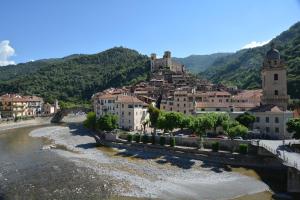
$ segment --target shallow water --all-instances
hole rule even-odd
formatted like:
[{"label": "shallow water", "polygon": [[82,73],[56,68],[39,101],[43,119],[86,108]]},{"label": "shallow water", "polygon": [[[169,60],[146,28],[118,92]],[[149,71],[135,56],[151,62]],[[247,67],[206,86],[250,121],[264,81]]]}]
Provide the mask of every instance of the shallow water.
[{"label": "shallow water", "polygon": [[[201,161],[190,160],[169,155],[163,155],[151,152],[114,150],[103,147],[96,147],[94,139],[80,126],[76,125],[68,126],[57,126],[26,128],[11,130],[0,133],[0,198],[9,199],[134,199],[138,197],[144,199],[152,198],[171,199],[230,199],[244,194],[260,192],[269,188],[262,182],[237,173],[223,171],[217,173],[209,169],[203,169]],[[48,149],[50,144],[56,145],[55,149]]]},{"label": "shallow water", "polygon": [[33,138],[28,136],[29,132],[36,128],[22,128],[0,132],[0,199],[108,199],[111,194],[109,187],[109,181],[104,176],[100,176],[91,169],[77,166],[73,163],[51,151],[47,151],[41,150],[46,141],[41,138]]}]

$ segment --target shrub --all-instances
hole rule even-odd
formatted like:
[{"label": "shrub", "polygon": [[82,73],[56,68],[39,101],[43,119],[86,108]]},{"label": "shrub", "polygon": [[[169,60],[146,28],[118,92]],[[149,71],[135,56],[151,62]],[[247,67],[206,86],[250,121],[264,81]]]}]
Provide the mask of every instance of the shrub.
[{"label": "shrub", "polygon": [[212,143],[212,151],[217,152],[219,151],[219,142],[216,142]]},{"label": "shrub", "polygon": [[149,143],[148,142],[148,137],[145,133],[142,137],[142,142],[145,144]]},{"label": "shrub", "polygon": [[239,147],[239,152],[242,154],[247,154],[248,152],[248,144],[240,144]]},{"label": "shrub", "polygon": [[156,143],[155,139],[155,135],[152,135],[151,139],[151,143],[154,144]]},{"label": "shrub", "polygon": [[133,135],[129,134],[127,136],[127,140],[128,142],[132,142],[133,140]]},{"label": "shrub", "polygon": [[160,137],[160,141],[159,141],[161,146],[164,146],[166,143],[166,138],[163,136]]},{"label": "shrub", "polygon": [[170,137],[170,146],[173,147],[175,146],[175,138],[174,137]]},{"label": "shrub", "polygon": [[140,134],[136,134],[135,137],[135,141],[136,143],[140,143],[141,141],[141,135]]}]

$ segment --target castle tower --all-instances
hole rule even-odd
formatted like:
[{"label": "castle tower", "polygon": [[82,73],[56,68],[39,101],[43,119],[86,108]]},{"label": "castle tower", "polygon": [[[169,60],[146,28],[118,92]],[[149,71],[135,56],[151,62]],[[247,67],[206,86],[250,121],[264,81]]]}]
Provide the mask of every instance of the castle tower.
[{"label": "castle tower", "polygon": [[264,60],[261,72],[262,80],[262,87],[263,91],[262,102],[263,105],[272,104],[277,106],[283,110],[287,110],[287,108],[289,97],[287,94],[287,74],[286,67],[283,61],[280,57],[280,54],[278,50],[274,48],[274,44],[272,44],[270,49],[267,53]]},{"label": "castle tower", "polygon": [[153,72],[155,70],[155,66],[156,54],[154,53],[152,53],[150,59],[151,72]]},{"label": "castle tower", "polygon": [[172,71],[172,67],[171,52],[169,51],[165,51],[164,54],[163,58],[165,61],[165,63],[166,67]]}]

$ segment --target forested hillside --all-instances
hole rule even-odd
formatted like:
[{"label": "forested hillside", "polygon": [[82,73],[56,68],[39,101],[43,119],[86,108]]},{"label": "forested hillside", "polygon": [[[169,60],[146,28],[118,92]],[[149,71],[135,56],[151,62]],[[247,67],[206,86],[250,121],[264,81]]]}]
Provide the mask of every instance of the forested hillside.
[{"label": "forested hillside", "polygon": [[[266,53],[270,48],[270,43],[263,46],[250,49],[244,49],[237,52],[231,55],[216,59],[212,65],[206,70],[199,75],[204,77],[216,83],[221,82],[228,85],[236,85],[241,88],[246,88],[251,89],[260,87],[261,80],[260,75],[260,68],[262,64],[264,57]],[[288,91],[289,95],[293,98],[300,98],[300,21],[294,25],[288,30],[282,33],[278,36],[272,40],[277,48],[280,52],[282,57],[285,61],[287,65],[288,73]]]},{"label": "forested hillside", "polygon": [[186,57],[182,58],[178,58],[174,57],[173,59],[185,65],[188,70],[193,73],[198,73],[203,71],[210,67],[214,62],[216,59],[221,58],[232,54],[230,53],[213,53],[215,54],[205,55],[193,55]]},{"label": "forested hillside", "polygon": [[93,93],[100,91],[109,87],[116,87],[131,84],[147,78],[149,70],[149,66],[148,57],[140,54],[136,51],[129,49],[119,47],[107,50],[98,54],[90,55],[74,55],[59,59],[49,59],[26,63],[13,66],[8,66],[0,68],[0,94],[11,92],[15,92],[25,94],[32,94],[41,96],[50,102],[57,98],[62,101],[78,103],[89,100]]}]

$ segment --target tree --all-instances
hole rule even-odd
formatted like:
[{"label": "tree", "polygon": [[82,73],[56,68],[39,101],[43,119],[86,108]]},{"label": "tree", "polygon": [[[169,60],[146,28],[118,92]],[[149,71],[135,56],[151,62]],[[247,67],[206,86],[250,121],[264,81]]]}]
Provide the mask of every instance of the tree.
[{"label": "tree", "polygon": [[179,127],[182,131],[184,128],[189,128],[191,121],[192,117],[190,116],[186,116],[182,115],[181,119],[180,117]]},{"label": "tree", "polygon": [[239,125],[239,124],[240,123],[235,120],[230,119],[230,120],[225,121],[222,123],[222,127],[224,131],[228,134],[228,130],[233,127]]},{"label": "tree", "polygon": [[148,113],[149,111],[151,125],[154,129],[154,135],[156,135],[156,130],[159,116],[160,116],[161,111],[157,108],[150,104],[148,108]]},{"label": "tree", "polygon": [[207,115],[202,115],[198,117],[197,117],[193,123],[193,128],[195,131],[195,132],[199,137],[199,148],[203,148],[203,144],[202,139],[203,141],[203,135],[204,135],[206,130],[212,129],[214,126],[214,120],[211,116]]},{"label": "tree", "polygon": [[207,118],[208,116],[211,120],[213,124],[214,133],[216,133],[217,126],[218,127],[222,126],[223,123],[230,120],[230,115],[229,117],[228,113],[209,113],[208,115],[207,113]]},{"label": "tree", "polygon": [[248,132],[248,128],[243,125],[240,124],[229,128],[228,131],[228,135],[233,141],[233,138],[238,136],[245,137],[245,136]]},{"label": "tree", "polygon": [[94,112],[89,112],[86,117],[87,117],[85,121],[84,120],[83,124],[86,128],[93,129],[93,131],[96,127],[96,113]]},{"label": "tree", "polygon": [[247,128],[251,128],[249,127],[254,123],[256,118],[254,117],[256,116],[251,115],[251,114],[247,112],[243,114],[238,116],[236,119],[239,123],[247,127]]},{"label": "tree", "polygon": [[144,135],[146,132],[146,127],[150,122],[150,121],[148,118],[146,121],[145,119],[142,123]]},{"label": "tree", "polygon": [[290,119],[287,123],[287,128],[288,132],[293,133],[294,131],[293,138],[298,139],[300,139],[300,118],[296,118],[294,119]]},{"label": "tree", "polygon": [[100,117],[97,121],[97,127],[99,130],[106,131],[111,131],[118,128],[118,117],[115,115],[110,114],[106,114],[106,115]]},{"label": "tree", "polygon": [[183,114],[178,112],[167,112],[164,114],[165,122],[165,129],[171,131],[171,133],[174,129],[179,127],[182,117],[183,119]]}]

